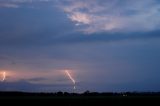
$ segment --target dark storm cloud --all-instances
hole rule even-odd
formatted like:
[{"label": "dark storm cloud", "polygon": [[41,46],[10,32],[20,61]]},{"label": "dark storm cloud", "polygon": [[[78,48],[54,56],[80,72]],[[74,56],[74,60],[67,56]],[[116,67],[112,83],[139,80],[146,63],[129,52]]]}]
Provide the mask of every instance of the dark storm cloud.
[{"label": "dark storm cloud", "polygon": [[143,40],[155,38],[156,39],[160,37],[160,31],[153,31],[155,32],[143,33],[134,33],[130,34],[120,33],[112,33],[114,34],[108,33],[92,34],[92,36],[87,36],[83,34],[76,34],[69,36],[64,37],[57,39],[53,39],[54,43],[53,44],[55,43],[60,44],[69,44],[84,43],[91,43],[106,42],[106,43],[110,42],[114,42],[126,40]]},{"label": "dark storm cloud", "polygon": [[[59,44],[57,45],[62,45],[78,43],[110,42],[115,41],[119,41],[137,39],[144,39],[155,38],[159,37],[159,31],[145,32],[139,33],[141,32],[127,33],[119,32],[103,33],[91,34],[91,36],[87,36],[84,34],[79,32],[75,32],[73,24],[70,23],[69,19],[65,18],[68,17],[56,7],[54,7],[53,10],[45,8],[37,10],[35,9],[27,9],[23,8],[19,9],[1,9],[1,15],[2,17],[0,21],[1,21],[0,30],[0,41],[1,47],[9,46],[22,47],[30,47],[30,46],[34,47],[49,45],[53,46]],[[22,4],[29,3],[28,5],[36,3],[38,4],[42,2],[50,3],[53,5],[57,3],[58,2],[53,2],[49,0],[27,1],[28,0],[21,1],[17,0],[13,1],[2,1],[5,2],[18,4]],[[79,9],[81,5],[83,9],[84,4],[91,6],[90,5],[90,1],[84,2],[85,1],[80,2],[76,2],[73,0],[69,1],[74,4],[76,9],[77,7],[79,11]],[[96,10],[97,6],[102,4],[102,1],[98,2],[99,1],[94,0],[93,4],[94,4]],[[73,9],[70,7],[67,5],[68,9]],[[69,2],[65,0],[61,2]],[[152,1],[148,0],[147,1],[147,3]],[[116,0],[113,4],[117,2]],[[145,3],[141,1],[140,3],[141,3]],[[139,3],[137,0],[136,3]],[[14,14],[18,14],[19,15],[14,15]],[[41,7],[40,4],[39,7]],[[134,26],[137,27],[139,26]]]},{"label": "dark storm cloud", "polygon": [[3,91],[16,91],[31,92],[54,92],[62,90],[67,87],[68,88],[70,88],[70,85],[64,84],[63,85],[57,84],[35,84],[28,82],[24,80],[20,80],[22,81],[14,82],[9,82],[1,83],[0,81],[0,90]]},{"label": "dark storm cloud", "polygon": [[46,79],[42,77],[38,78],[33,78],[27,80],[29,81],[41,81]]},{"label": "dark storm cloud", "polygon": [[[140,40],[155,39],[159,39],[160,35],[160,31],[152,31],[154,32],[142,33],[134,33],[130,34],[126,33],[108,33],[94,34],[91,36],[87,36],[83,34],[77,33],[72,34],[68,35],[60,36],[59,37],[57,36],[55,37],[50,35],[57,34],[53,32],[47,35],[45,31],[44,33],[39,32],[39,34],[35,35],[23,36],[15,38],[5,38],[0,40],[1,42],[0,41],[1,46],[6,47],[4,46],[8,47],[6,46],[28,47],[33,46],[31,47],[52,46],[65,45],[87,43],[98,43],[103,42],[107,43],[112,42],[117,42],[127,40]],[[4,40],[5,39],[7,40]]]},{"label": "dark storm cloud", "polygon": [[[14,10],[10,9],[2,9],[0,10],[1,12],[0,14],[3,16],[0,21],[1,21],[0,30],[0,37],[1,45],[9,45],[24,46],[28,44],[31,45],[33,44],[38,45],[47,43],[48,41],[52,42],[51,41],[54,37],[61,36],[62,33],[60,32],[68,32],[72,27],[67,20],[67,19],[63,18],[66,16],[63,14],[56,11],[58,11],[55,7],[54,10],[46,9],[42,9],[38,10],[34,9],[18,9]],[[66,30],[61,31],[63,27]],[[13,14],[18,14],[18,16],[16,15]]]}]

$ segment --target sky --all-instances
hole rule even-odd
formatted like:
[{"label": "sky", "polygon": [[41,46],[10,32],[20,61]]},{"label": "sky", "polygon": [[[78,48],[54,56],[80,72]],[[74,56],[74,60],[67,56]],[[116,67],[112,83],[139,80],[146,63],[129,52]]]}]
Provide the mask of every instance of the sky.
[{"label": "sky", "polygon": [[[76,88],[75,92],[83,92],[87,90],[99,92],[115,92],[136,91],[140,92],[153,91],[155,92],[160,91],[160,25],[160,0],[0,0],[0,81],[0,91],[14,91],[37,92],[53,92],[62,91],[73,92],[73,88],[74,84],[70,78],[65,72],[67,70],[75,81]],[[5,80],[4,77],[4,71],[5,73]]]}]

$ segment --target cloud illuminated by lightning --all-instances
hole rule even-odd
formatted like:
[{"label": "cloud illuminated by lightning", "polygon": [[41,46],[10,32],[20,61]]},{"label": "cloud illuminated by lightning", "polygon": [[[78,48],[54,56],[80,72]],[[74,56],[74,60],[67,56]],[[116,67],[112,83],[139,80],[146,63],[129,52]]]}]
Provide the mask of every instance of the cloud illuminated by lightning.
[{"label": "cloud illuminated by lightning", "polygon": [[[60,4],[60,8],[65,12],[70,20],[75,23],[76,26],[79,25],[80,31],[91,34],[93,33],[102,32],[137,32],[153,31],[159,29],[160,23],[160,14],[159,7],[160,9],[160,4],[158,0],[121,0],[121,2],[118,0],[59,0]],[[150,21],[147,20],[150,19]]]}]

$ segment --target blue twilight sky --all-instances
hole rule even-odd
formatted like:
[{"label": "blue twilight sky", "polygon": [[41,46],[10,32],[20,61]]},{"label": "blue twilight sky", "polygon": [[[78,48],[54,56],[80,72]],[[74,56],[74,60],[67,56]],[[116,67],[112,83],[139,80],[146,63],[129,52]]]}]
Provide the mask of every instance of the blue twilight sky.
[{"label": "blue twilight sky", "polygon": [[[160,91],[160,0],[0,0],[0,81],[0,90],[5,91],[22,91],[37,92],[72,91],[74,85],[65,73],[67,69],[76,82],[76,92],[82,92],[86,90],[102,92],[106,91]],[[4,72],[6,72],[6,77],[4,81],[2,81],[4,77]]]}]

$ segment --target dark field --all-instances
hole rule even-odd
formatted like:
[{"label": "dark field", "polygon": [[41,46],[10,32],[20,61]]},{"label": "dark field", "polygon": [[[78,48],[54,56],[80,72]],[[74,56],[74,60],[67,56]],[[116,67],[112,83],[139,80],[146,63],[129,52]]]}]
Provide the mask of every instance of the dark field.
[{"label": "dark field", "polygon": [[57,93],[31,93],[13,92],[0,92],[0,101],[1,103],[17,105],[18,104],[22,105],[22,103],[26,105],[33,105],[31,104],[40,105],[38,104],[47,106],[47,105],[51,104],[51,106],[61,106],[59,105],[68,106],[105,106],[111,106],[125,105],[129,106],[131,105],[135,106],[147,104],[148,105],[160,105],[160,93],[92,93],[86,92],[82,94],[68,93],[59,92]]}]

